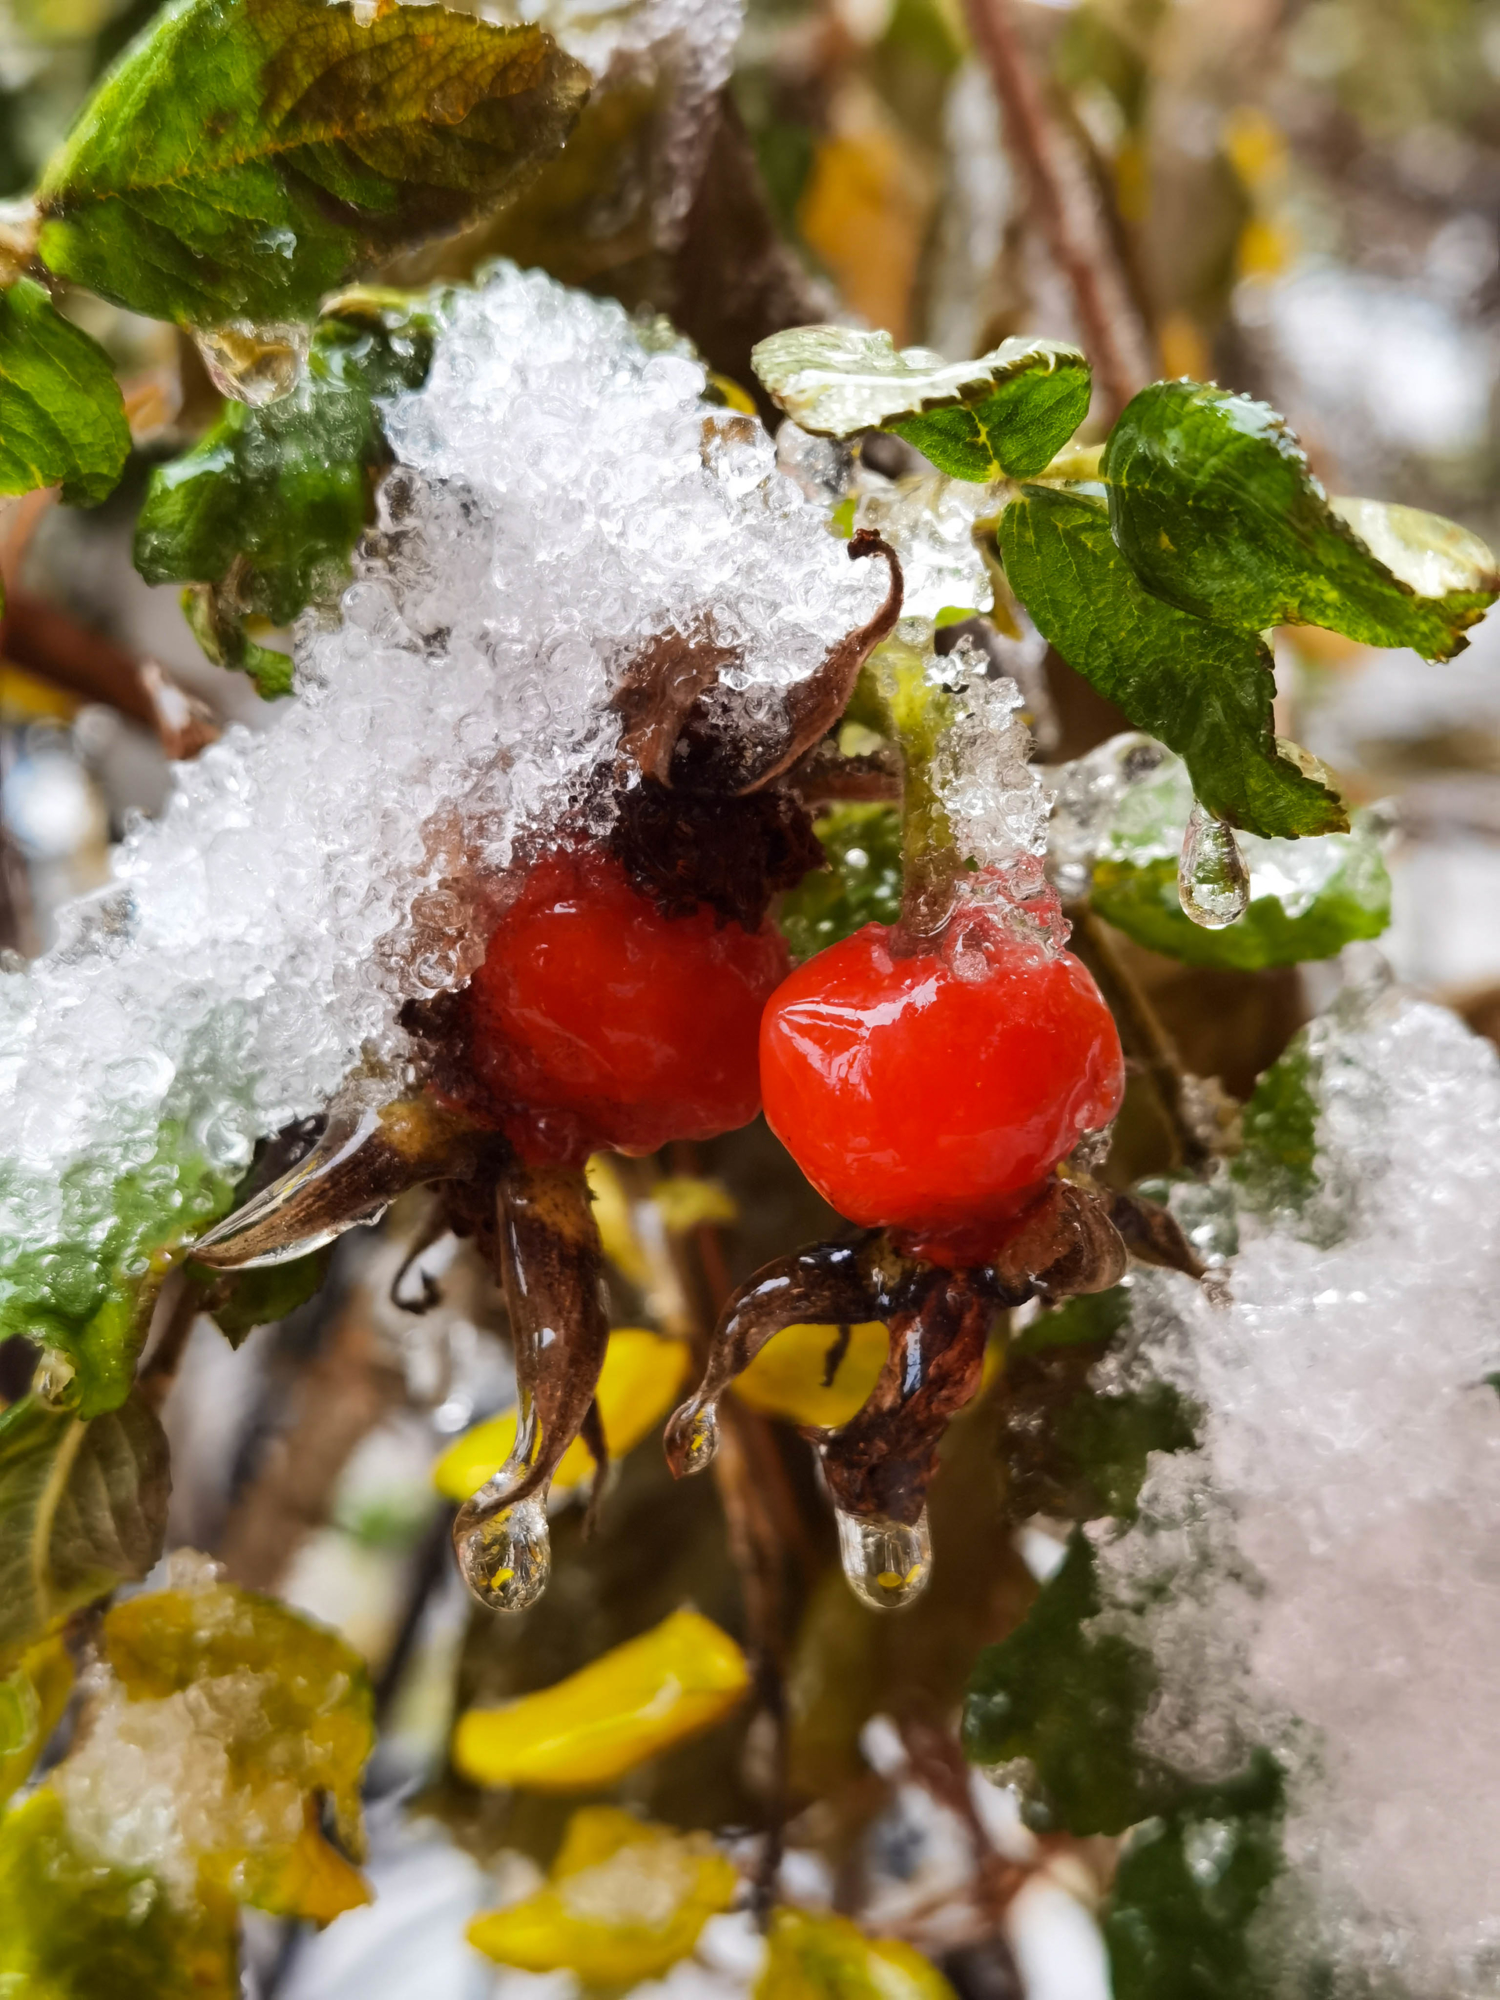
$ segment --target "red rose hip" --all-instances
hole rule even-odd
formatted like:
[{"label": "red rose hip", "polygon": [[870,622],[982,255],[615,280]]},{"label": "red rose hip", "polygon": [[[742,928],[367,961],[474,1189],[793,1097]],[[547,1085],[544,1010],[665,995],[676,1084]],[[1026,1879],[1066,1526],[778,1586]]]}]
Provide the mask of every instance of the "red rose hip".
[{"label": "red rose hip", "polygon": [[750,1122],[760,1108],[756,1037],[763,1004],[787,970],[786,947],[770,925],[750,932],[704,908],[671,919],[632,885],[619,863],[596,849],[554,851],[535,864],[497,928],[466,996],[470,1059],[477,1079],[524,1160],[576,1164],[600,1147],[644,1154],[673,1139],[704,1139]]},{"label": "red rose hip", "polygon": [[1052,955],[1008,930],[999,917],[978,909],[953,920],[944,936],[909,954],[892,951],[892,933],[875,923],[808,960],[780,986],[765,1010],[761,1031],[761,1081],[766,1117],[814,1186],[851,1222],[893,1228],[913,1252],[950,1266],[978,1263],[1082,1134],[1110,1122],[1123,1095],[1123,1059],[1115,1024],[1087,969],[1068,952]]}]

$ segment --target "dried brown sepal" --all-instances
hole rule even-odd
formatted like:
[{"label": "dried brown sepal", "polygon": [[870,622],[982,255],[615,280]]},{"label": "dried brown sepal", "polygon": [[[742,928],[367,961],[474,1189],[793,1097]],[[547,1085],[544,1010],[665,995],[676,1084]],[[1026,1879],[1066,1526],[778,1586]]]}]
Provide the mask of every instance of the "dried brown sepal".
[{"label": "dried brown sepal", "polygon": [[377,1217],[401,1192],[428,1181],[471,1176],[504,1144],[496,1136],[425,1097],[333,1112],[321,1137],[305,1157],[191,1245],[192,1261],[217,1269],[244,1269],[284,1262],[321,1247],[354,1225]]},{"label": "dried brown sepal", "polygon": [[1108,1196],[1110,1219],[1123,1240],[1130,1255],[1145,1263],[1182,1272],[1198,1281],[1205,1277],[1207,1268],[1196,1255],[1176,1220],[1166,1208],[1125,1191],[1111,1191]]},{"label": "dried brown sepal", "polygon": [[146,658],[139,664],[138,675],[154,714],[157,733],[165,755],[176,762],[189,760],[218,739],[222,732],[218,718],[204,702],[186,692],[154,659]]},{"label": "dried brown sepal", "polygon": [[1041,1198],[1024,1213],[989,1265],[1006,1289],[1024,1291],[1033,1285],[1053,1298],[1107,1290],[1121,1280],[1127,1267],[1126,1247],[1110,1216],[1107,1196],[1076,1184],[1054,1178]]},{"label": "dried brown sepal", "polygon": [[721,646],[701,634],[691,637],[672,630],[649,640],[628,664],[612,703],[622,720],[619,756],[642,775],[666,787],[671,785],[672,760],[686,717],[701,694],[716,683],[721,669],[736,657],[733,649]]},{"label": "dried brown sepal", "polygon": [[890,1321],[891,1343],[887,1361],[865,1406],[838,1432],[813,1432],[834,1503],[846,1513],[912,1524],[919,1520],[937,1464],[939,1443],[952,1416],[972,1399],[981,1384],[985,1348],[995,1308],[992,1292],[976,1274],[931,1269]]},{"label": "dried brown sepal", "polygon": [[510,1459],[461,1509],[453,1526],[456,1543],[493,1515],[547,1489],[560,1459],[588,1421],[608,1339],[602,1249],[583,1170],[563,1167],[534,1168],[514,1163],[500,1174],[496,1187],[501,1272],[514,1348],[518,1397],[517,1437]]}]

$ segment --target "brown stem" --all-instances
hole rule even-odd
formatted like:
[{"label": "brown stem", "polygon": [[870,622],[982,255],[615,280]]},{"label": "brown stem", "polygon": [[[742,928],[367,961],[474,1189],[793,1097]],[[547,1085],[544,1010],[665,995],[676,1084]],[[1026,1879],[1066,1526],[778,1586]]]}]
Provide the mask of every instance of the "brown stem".
[{"label": "brown stem", "polygon": [[1003,113],[1004,134],[1030,187],[1035,214],[1053,258],[1071,289],[1083,338],[1093,360],[1111,421],[1153,374],[1149,338],[1136,313],[1129,287],[1096,200],[1048,107],[1017,32],[1009,0],[965,0],[973,38],[986,63]]},{"label": "brown stem", "polygon": [[1116,1022],[1125,1053],[1147,1079],[1155,1095],[1175,1151],[1172,1165],[1198,1171],[1206,1165],[1211,1154],[1188,1111],[1184,1073],[1174,1044],[1143,990],[1132,976],[1097,915],[1085,905],[1070,910],[1073,947],[1093,975]]},{"label": "brown stem", "polygon": [[174,1382],[203,1303],[196,1288],[184,1272],[174,1271],[168,1275],[163,1287],[165,1302],[159,1296],[157,1312],[166,1314],[160,1332],[149,1349],[137,1374],[136,1385],[142,1398],[159,1413]]}]

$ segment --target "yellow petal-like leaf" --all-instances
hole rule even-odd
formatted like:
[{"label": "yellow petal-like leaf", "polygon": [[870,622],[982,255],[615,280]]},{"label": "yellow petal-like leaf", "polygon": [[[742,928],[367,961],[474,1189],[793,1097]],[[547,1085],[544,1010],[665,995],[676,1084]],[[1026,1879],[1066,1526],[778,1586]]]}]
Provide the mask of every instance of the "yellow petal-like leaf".
[{"label": "yellow petal-like leaf", "polygon": [[559,1792],[606,1786],[651,1757],[717,1723],[740,1703],[751,1682],[744,1653],[722,1629],[692,1610],[680,1610],[643,1635],[612,1650],[559,1683],[495,1709],[471,1709],[459,1719],[453,1743],[453,1762],[463,1775],[480,1784]]},{"label": "yellow petal-like leaf", "polygon": [[71,1657],[61,1638],[52,1637],[28,1649],[15,1671],[0,1683],[0,1803],[10,1796],[28,1776],[65,1708],[75,1677]]},{"label": "yellow petal-like leaf", "polygon": [[691,1952],[707,1919],[731,1906],[737,1889],[737,1871],[704,1834],[683,1835],[643,1823],[615,1808],[590,1806],[573,1815],[548,1887],[508,1908],[481,1916],[468,1927],[469,1940],[492,1959],[536,1973],[568,1969],[587,1985],[625,1986],[660,1975]]},{"label": "yellow petal-like leaf", "polygon": [[955,2000],[952,1986],[913,1946],[894,1939],[868,1939],[848,1919],[780,1907],[772,1917],[767,1964],[754,1990],[755,2000]]},{"label": "yellow petal-like leaf", "polygon": [[883,1367],[889,1347],[888,1329],[878,1321],[851,1326],[847,1346],[840,1353],[841,1329],[830,1325],[799,1324],[788,1327],[774,1337],[733,1384],[737,1395],[757,1411],[799,1424],[835,1428],[848,1422],[864,1404]]},{"label": "yellow petal-like leaf", "polygon": [[[623,1457],[646,1436],[675,1404],[690,1372],[691,1358],[687,1345],[644,1328],[622,1328],[612,1331],[596,1394],[611,1459]],[[446,1498],[461,1503],[482,1486],[507,1459],[515,1438],[516,1412],[512,1409],[473,1427],[444,1452],[433,1468],[434,1482]],[[564,1455],[553,1481],[554,1490],[565,1491],[587,1483],[595,1470],[592,1457],[582,1439],[575,1440]]]}]

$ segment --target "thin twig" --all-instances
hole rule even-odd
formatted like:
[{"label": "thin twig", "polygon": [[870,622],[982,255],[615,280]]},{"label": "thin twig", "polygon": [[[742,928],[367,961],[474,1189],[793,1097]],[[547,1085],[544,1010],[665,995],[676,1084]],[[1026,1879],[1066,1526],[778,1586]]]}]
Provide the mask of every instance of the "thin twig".
[{"label": "thin twig", "polygon": [[198,1291],[184,1271],[177,1270],[168,1274],[159,1297],[157,1316],[163,1318],[160,1333],[149,1348],[137,1376],[137,1388],[143,1400],[159,1414],[173,1385],[202,1306]]},{"label": "thin twig", "polygon": [[986,63],[1002,110],[1005,137],[1029,184],[1037,220],[1053,258],[1072,291],[1081,332],[1095,367],[1111,422],[1152,375],[1151,342],[1137,312],[1113,242],[1099,212],[1098,201],[1050,111],[1017,32],[1009,0],[965,0],[973,38]]}]

